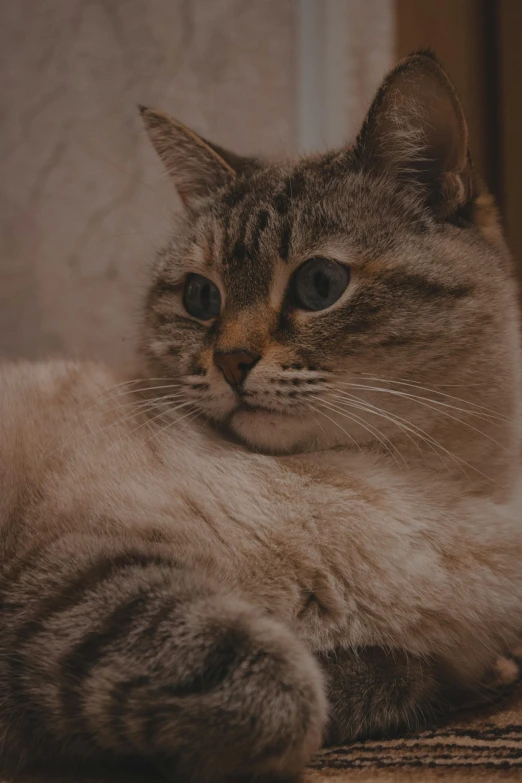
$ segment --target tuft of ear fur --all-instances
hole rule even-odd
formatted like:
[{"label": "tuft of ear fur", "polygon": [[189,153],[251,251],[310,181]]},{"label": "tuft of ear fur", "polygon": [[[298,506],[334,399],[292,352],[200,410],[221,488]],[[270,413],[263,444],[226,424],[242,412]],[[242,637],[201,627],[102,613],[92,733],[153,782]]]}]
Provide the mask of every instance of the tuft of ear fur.
[{"label": "tuft of ear fur", "polygon": [[187,208],[192,209],[218,189],[232,181],[236,176],[254,165],[253,161],[234,154],[216,145],[212,144],[175,119],[160,111],[143,106],[139,106],[146,130],[155,149],[175,184],[182,201]]},{"label": "tuft of ear fur", "polygon": [[431,51],[421,51],[404,58],[386,77],[378,91],[356,142],[355,152],[362,165],[371,168],[391,171],[409,186],[414,188],[438,214],[440,218],[448,219],[475,197],[477,186],[468,149],[468,131],[462,108],[452,83]]}]

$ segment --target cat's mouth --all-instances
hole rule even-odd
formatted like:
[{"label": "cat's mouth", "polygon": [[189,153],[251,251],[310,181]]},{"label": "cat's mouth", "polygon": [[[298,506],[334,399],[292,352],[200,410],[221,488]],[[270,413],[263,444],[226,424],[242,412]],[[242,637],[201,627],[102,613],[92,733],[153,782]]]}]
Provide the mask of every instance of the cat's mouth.
[{"label": "cat's mouth", "polygon": [[302,423],[300,417],[292,412],[261,405],[241,400],[231,414],[228,420],[228,429],[244,442],[266,453],[292,453],[305,439],[306,434],[302,429]]},{"label": "cat's mouth", "polygon": [[277,411],[272,408],[263,406],[258,404],[249,402],[245,400],[241,400],[234,410],[233,413],[245,411],[251,413],[263,412],[266,413],[279,413],[280,416],[282,413]]},{"label": "cat's mouth", "polygon": [[292,418],[297,414],[293,411],[276,404],[261,404],[259,403],[241,396],[238,400],[237,404],[232,413],[232,416],[238,413],[259,414],[264,414],[271,415],[275,417],[286,418]]}]

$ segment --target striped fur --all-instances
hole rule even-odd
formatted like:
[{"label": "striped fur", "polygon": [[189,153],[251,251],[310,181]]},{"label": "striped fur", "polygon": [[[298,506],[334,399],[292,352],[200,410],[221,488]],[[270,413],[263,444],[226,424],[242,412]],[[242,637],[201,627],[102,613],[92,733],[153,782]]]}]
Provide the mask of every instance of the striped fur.
[{"label": "striped fur", "polygon": [[[102,764],[136,759],[161,766],[183,783],[254,779],[293,779],[322,743],[416,727],[447,704],[449,689],[466,693],[486,686],[490,669],[522,632],[520,429],[520,349],[515,283],[493,208],[470,165],[463,112],[445,75],[430,55],[415,55],[389,75],[353,148],[280,164],[241,158],[209,143],[160,112],[142,109],[150,137],[177,185],[186,209],[170,242],[158,258],[145,305],[141,346],[144,370],[127,380],[98,365],[69,362],[5,365],[0,370],[0,547],[0,763],[7,771],[89,759]],[[350,266],[350,283],[338,302],[322,312],[304,312],[292,298],[293,275],[301,263],[319,255]],[[219,316],[205,323],[190,316],[182,303],[187,273],[204,274],[219,288],[223,304]],[[245,351],[256,360],[240,391],[231,387],[214,361],[214,352]]]},{"label": "striped fur", "polygon": [[[240,769],[247,771],[297,771],[306,759],[306,746],[318,742],[322,708],[321,695],[311,662],[286,630],[244,601],[222,591],[180,565],[166,547],[131,545],[110,538],[73,536],[48,543],[14,561],[4,577],[2,599],[3,615],[17,620],[4,627],[1,644],[3,693],[2,726],[8,765],[28,760],[47,763],[62,756],[86,760],[141,756],[156,764],[168,764],[181,779],[212,781]],[[250,725],[254,715],[259,725]]]}]

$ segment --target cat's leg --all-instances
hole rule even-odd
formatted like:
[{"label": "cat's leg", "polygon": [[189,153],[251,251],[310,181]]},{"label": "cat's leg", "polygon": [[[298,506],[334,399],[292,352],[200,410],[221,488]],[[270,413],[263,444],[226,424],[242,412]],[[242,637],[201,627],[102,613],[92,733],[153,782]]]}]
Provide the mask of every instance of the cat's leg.
[{"label": "cat's leg", "polygon": [[355,650],[337,650],[320,656],[320,661],[326,676],[329,702],[329,718],[326,736],[326,744],[339,744],[356,739],[421,729],[435,716],[441,703],[445,701],[439,681],[437,667],[430,661],[399,650],[386,650],[376,647],[368,647]]},{"label": "cat's leg", "polygon": [[483,675],[481,681],[463,683],[443,664],[427,657],[421,657],[402,650],[386,650],[376,647],[366,647],[355,650],[338,650],[323,654],[319,658],[326,677],[329,702],[329,719],[325,738],[327,744],[340,744],[357,739],[376,737],[421,730],[437,719],[454,711],[484,706],[496,700],[517,678],[520,672],[516,663],[512,658],[499,658]]},{"label": "cat's leg", "polygon": [[38,548],[9,564],[1,584],[0,684],[0,763],[4,769],[63,760],[139,758],[167,766],[175,778],[188,783],[215,783],[231,776],[259,778],[266,774],[286,780],[298,772],[321,743],[326,710],[321,673],[314,658],[286,627],[243,600],[217,588],[175,562],[168,549],[70,537]]}]

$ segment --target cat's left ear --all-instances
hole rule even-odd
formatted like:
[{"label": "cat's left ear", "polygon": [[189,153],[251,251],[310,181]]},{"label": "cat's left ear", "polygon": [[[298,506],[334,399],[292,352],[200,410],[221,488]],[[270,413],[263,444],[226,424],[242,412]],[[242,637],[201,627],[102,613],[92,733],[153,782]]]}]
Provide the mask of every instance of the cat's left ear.
[{"label": "cat's left ear", "polygon": [[190,210],[197,210],[199,204],[217,190],[232,181],[239,174],[254,166],[253,160],[236,155],[212,144],[176,120],[157,110],[141,106],[139,108],[150,140],[168,172],[172,178],[184,205]]},{"label": "cat's left ear", "polygon": [[462,108],[454,88],[444,70],[430,52],[420,52],[403,59],[385,79],[376,96],[356,142],[355,151],[363,166],[373,170],[385,170],[394,174],[429,204],[443,220],[449,218],[474,198],[477,186],[468,149],[468,131]]}]

